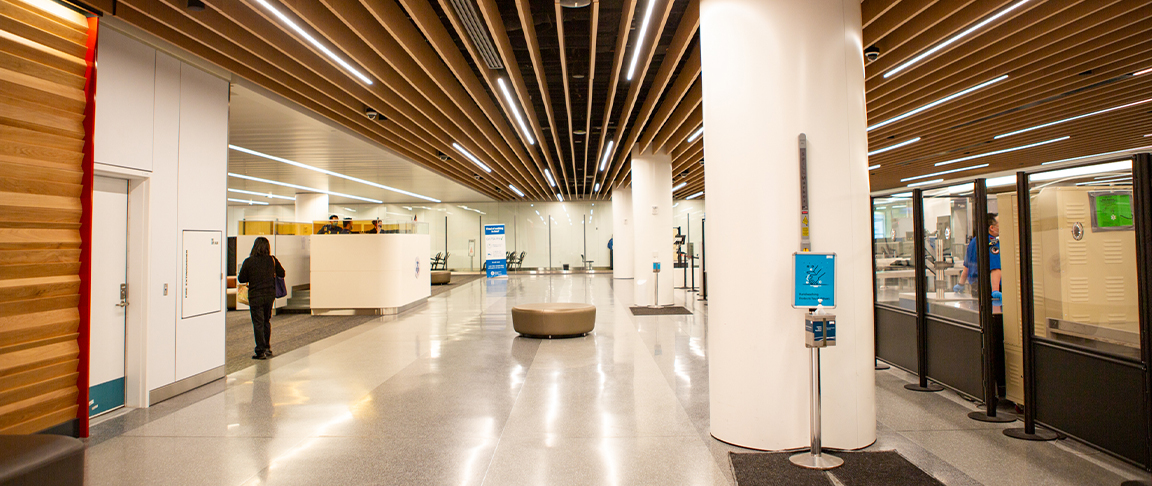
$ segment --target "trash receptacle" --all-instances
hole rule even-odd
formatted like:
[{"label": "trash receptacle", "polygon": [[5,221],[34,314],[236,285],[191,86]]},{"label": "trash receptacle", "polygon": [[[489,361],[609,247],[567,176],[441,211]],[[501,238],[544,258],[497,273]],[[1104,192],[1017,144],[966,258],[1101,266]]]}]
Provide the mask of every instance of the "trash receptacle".
[{"label": "trash receptacle", "polygon": [[563,264],[563,270],[567,271],[570,270],[570,265],[568,264]]}]

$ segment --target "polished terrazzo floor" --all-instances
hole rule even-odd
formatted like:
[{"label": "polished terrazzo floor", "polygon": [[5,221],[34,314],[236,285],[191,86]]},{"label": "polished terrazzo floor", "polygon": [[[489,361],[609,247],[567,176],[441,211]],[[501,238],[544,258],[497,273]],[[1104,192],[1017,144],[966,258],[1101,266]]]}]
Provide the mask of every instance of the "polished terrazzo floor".
[{"label": "polished terrazzo floor", "polygon": [[[94,425],[87,455],[87,480],[90,485],[177,484],[232,485],[294,484],[513,485],[732,485],[728,451],[745,451],[713,439],[708,433],[707,308],[679,290],[677,302],[695,310],[695,315],[637,317],[630,314],[631,280],[613,280],[611,275],[557,275],[474,281],[431,298],[427,304],[400,317],[382,318],[231,374],[226,379],[148,408],[117,414]],[[923,394],[902,390],[911,377],[894,369],[877,373],[879,440],[869,449],[894,449],[948,485],[1114,485],[1144,473],[1073,441],[1030,443],[1006,438],[999,430],[1007,426],[975,422],[964,416],[975,407],[951,393]],[[515,337],[508,312],[514,304],[543,301],[589,302],[598,307],[596,332],[583,338],[542,341]]]}]

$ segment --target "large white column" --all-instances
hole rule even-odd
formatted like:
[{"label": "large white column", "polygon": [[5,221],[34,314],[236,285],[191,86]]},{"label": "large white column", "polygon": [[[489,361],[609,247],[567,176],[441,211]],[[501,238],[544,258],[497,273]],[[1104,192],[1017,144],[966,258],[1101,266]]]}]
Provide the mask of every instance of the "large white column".
[{"label": "large white column", "polygon": [[701,31],[705,153],[707,162],[706,197],[709,286],[709,373],[711,432],[716,438],[745,447],[776,450],[809,446],[809,386],[810,352],[803,344],[803,309],[791,309],[791,256],[800,248],[800,205],[797,137],[803,132],[807,137],[812,251],[837,253],[837,345],[822,351],[823,405],[823,445],[834,448],[862,448],[876,440],[869,193],[860,0],[701,0]]},{"label": "large white column", "polygon": [[328,211],[329,207],[329,195],[320,193],[297,193],[295,204],[295,217],[297,222],[303,222],[326,221],[329,217]]},{"label": "large white column", "polygon": [[617,188],[612,191],[613,239],[613,277],[617,279],[631,279],[634,275],[633,261],[634,255],[633,233],[634,225],[632,214],[632,188]]},{"label": "large white column", "polygon": [[[673,304],[673,286],[672,195],[671,156],[665,153],[655,154],[640,154],[634,151],[631,159],[632,213],[634,221],[634,263],[635,304],[640,306],[652,304],[658,290],[660,306]],[[661,264],[658,289],[652,287],[656,284],[652,270],[654,261]]]}]

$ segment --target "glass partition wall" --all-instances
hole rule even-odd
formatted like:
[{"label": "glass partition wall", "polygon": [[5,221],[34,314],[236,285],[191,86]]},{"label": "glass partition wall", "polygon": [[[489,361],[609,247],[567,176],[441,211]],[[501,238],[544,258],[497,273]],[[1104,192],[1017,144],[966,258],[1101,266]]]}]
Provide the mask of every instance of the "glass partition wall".
[{"label": "glass partition wall", "polygon": [[[912,254],[912,193],[873,198],[877,357],[918,374],[918,355],[925,354],[926,377],[975,398],[985,396],[988,375],[997,381],[997,395],[1021,412],[1026,404],[1035,423],[1081,440],[1122,459],[1147,467],[1152,465],[1149,432],[1152,407],[1145,394],[1150,382],[1145,346],[1149,339],[1141,324],[1142,305],[1149,305],[1139,290],[1149,276],[1139,274],[1137,227],[1152,228],[1152,221],[1138,222],[1139,188],[1152,185],[1147,176],[1133,175],[1133,164],[1146,164],[1143,174],[1152,174],[1152,158],[1144,153],[1136,158],[1054,170],[1033,171],[1027,175],[1029,214],[1019,214],[1016,176],[987,179],[986,214],[977,214],[972,184],[923,189],[924,255]],[[978,224],[987,226],[992,319],[982,328],[977,284],[982,277],[975,261]],[[926,310],[917,309],[914,273],[916,265],[924,265]],[[1032,302],[1021,302],[1021,282],[1031,281]],[[1024,305],[1033,317],[1031,340],[1025,338]],[[1030,248],[1021,248],[1020,227],[1029,229]],[[1031,275],[1021,275],[1020,258],[1031,258]],[[917,331],[922,324],[926,338],[918,343]]]}]

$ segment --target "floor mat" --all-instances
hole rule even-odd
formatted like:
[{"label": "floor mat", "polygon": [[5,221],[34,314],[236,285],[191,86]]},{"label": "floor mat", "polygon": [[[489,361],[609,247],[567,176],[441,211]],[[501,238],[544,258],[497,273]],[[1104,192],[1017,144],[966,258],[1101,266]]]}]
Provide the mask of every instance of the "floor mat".
[{"label": "floor mat", "polygon": [[818,471],[801,468],[790,463],[788,458],[795,453],[730,453],[730,459],[738,486],[774,486],[778,485],[821,486],[833,484],[828,474],[832,475],[842,486],[884,486],[891,485],[914,486],[943,486],[941,482],[911,463],[894,451],[871,451],[867,452],[839,452],[833,454],[845,460],[844,466],[827,471]]},{"label": "floor mat", "polygon": [[[312,316],[308,314],[279,314],[272,317],[271,348],[279,355],[334,335],[362,324],[379,318],[381,316]],[[226,316],[226,357],[225,372],[229,374],[251,366],[258,362],[252,359],[254,344],[250,314],[248,310],[241,311],[229,311]]]},{"label": "floor mat", "polygon": [[667,315],[691,315],[692,312],[681,306],[677,306],[653,308],[634,306],[636,307],[629,307],[633,315],[638,316]]},{"label": "floor mat", "polygon": [[449,284],[431,286],[431,296],[435,296],[467,283],[484,277],[484,274],[453,274]]}]

